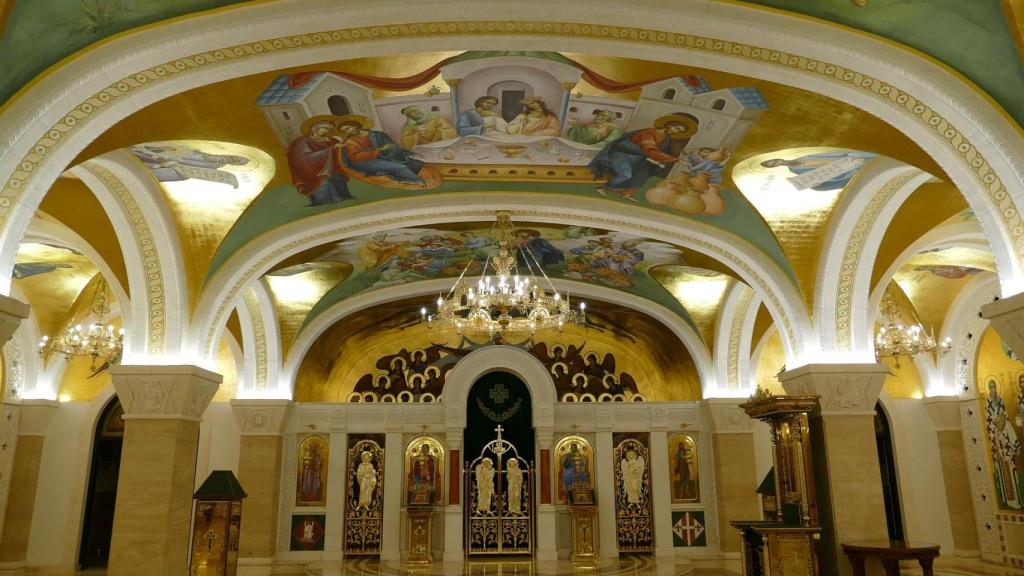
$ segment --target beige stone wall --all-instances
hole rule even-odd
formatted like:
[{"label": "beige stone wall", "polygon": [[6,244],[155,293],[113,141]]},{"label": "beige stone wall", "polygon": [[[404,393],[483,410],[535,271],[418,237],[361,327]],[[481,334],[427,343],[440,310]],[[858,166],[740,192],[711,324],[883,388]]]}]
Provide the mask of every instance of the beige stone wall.
[{"label": "beige stone wall", "polygon": [[19,436],[16,449],[9,494],[9,498],[0,546],[0,562],[20,562],[26,559],[41,459],[44,441],[44,436]]},{"label": "beige stone wall", "polygon": [[721,533],[721,547],[724,552],[741,552],[741,541],[739,532],[728,524],[730,520],[756,520],[761,518],[759,499],[755,492],[757,487],[753,437],[752,433],[717,433],[712,436],[715,472],[718,521]]},{"label": "beige stone wall", "polygon": [[950,516],[955,551],[977,551],[980,545],[974,518],[974,511],[966,465],[963,442],[961,430],[939,430],[937,434],[948,508]]},{"label": "beige stone wall", "polygon": [[276,547],[276,532],[279,497],[280,492],[278,484],[281,477],[282,443],[282,436],[242,436],[239,460],[239,481],[247,495],[243,505],[243,516],[239,547],[239,558],[270,558],[274,556]]}]

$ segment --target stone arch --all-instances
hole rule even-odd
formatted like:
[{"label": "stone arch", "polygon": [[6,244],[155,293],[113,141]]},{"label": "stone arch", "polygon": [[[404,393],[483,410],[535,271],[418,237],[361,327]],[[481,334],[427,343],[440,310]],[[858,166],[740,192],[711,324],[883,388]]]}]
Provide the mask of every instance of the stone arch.
[{"label": "stone arch", "polygon": [[[294,383],[303,359],[313,344],[328,328],[354,312],[387,302],[407,297],[434,294],[450,288],[452,279],[437,279],[381,289],[354,296],[339,302],[323,312],[303,328],[292,345],[281,370],[281,382],[290,388],[289,397],[294,394]],[[715,374],[709,352],[699,334],[672,311],[645,299],[615,290],[583,283],[556,279],[552,281],[557,289],[569,288],[574,295],[597,298],[639,310],[665,325],[678,337],[692,357],[698,372],[703,390],[713,389],[715,385]]]}]

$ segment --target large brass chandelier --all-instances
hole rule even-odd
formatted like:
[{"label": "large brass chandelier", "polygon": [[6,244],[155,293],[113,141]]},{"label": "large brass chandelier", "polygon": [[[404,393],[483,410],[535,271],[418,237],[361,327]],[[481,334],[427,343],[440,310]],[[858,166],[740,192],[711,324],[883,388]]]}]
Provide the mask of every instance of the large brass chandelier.
[{"label": "large brass chandelier", "polygon": [[880,308],[885,323],[879,328],[875,338],[875,346],[876,358],[893,358],[895,362],[895,367],[900,369],[900,357],[911,358],[923,352],[937,351],[939,355],[945,354],[951,347],[951,339],[947,336],[938,346],[931,331],[925,331],[919,322],[905,326],[899,314],[899,310],[891,293],[888,289],[884,292]]},{"label": "large brass chandelier", "polygon": [[563,297],[553,286],[533,252],[517,234],[507,211],[499,211],[491,231],[492,240],[496,240],[497,248],[486,260],[480,275],[475,283],[468,277],[470,268],[476,261],[470,260],[446,296],[439,296],[436,310],[429,314],[426,308],[421,309],[421,318],[430,329],[451,330],[475,340],[499,337],[516,340],[531,336],[540,330],[553,329],[561,330],[565,325],[582,325],[585,321],[585,303],[580,302],[577,309],[572,308],[568,294]]},{"label": "large brass chandelier", "polygon": [[81,324],[69,325],[60,333],[52,338],[44,334],[39,343],[39,355],[48,356],[54,353],[63,355],[65,360],[69,362],[73,357],[91,357],[91,369],[95,371],[97,361],[101,359],[108,364],[115,364],[120,361],[123,349],[124,329],[115,330],[113,325],[105,325],[101,322],[108,318],[111,311],[107,282],[100,276],[95,285],[90,304],[90,314],[95,321],[85,327]]}]

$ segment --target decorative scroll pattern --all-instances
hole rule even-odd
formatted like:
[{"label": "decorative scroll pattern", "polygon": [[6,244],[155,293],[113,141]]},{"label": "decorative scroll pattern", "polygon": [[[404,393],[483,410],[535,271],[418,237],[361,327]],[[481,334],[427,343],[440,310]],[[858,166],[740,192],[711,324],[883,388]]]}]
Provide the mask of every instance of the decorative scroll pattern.
[{"label": "decorative scroll pattern", "polygon": [[649,461],[650,457],[645,434],[615,434],[613,458],[615,475],[616,529],[619,552],[649,552],[654,550],[653,519],[651,500]]},{"label": "decorative scroll pattern", "polygon": [[352,437],[348,455],[348,477],[349,487],[346,503],[344,536],[345,540],[345,553],[349,555],[379,554],[381,549],[384,473],[384,448],[373,439],[360,439]]},{"label": "decorative scroll pattern", "polygon": [[243,299],[252,325],[254,339],[255,361],[255,377],[254,388],[259,391],[266,391],[268,382],[268,366],[267,339],[263,315],[255,289],[250,289],[245,292]]},{"label": "decorative scroll pattern", "polygon": [[533,472],[527,461],[519,457],[515,447],[509,442],[501,438],[501,427],[498,426],[498,439],[489,442],[481,451],[480,456],[471,462],[466,471],[467,508],[466,513],[466,550],[469,555],[504,554],[530,554],[532,550],[533,534]]}]

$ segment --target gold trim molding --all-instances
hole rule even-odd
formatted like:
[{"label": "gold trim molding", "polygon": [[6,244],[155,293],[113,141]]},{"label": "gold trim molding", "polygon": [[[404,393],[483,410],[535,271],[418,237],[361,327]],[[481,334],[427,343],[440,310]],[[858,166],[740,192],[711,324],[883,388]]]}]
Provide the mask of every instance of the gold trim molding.
[{"label": "gold trim molding", "polygon": [[254,389],[258,391],[266,391],[268,382],[267,341],[263,315],[255,289],[251,288],[244,293],[243,299],[250,318],[253,333],[255,357]]}]

